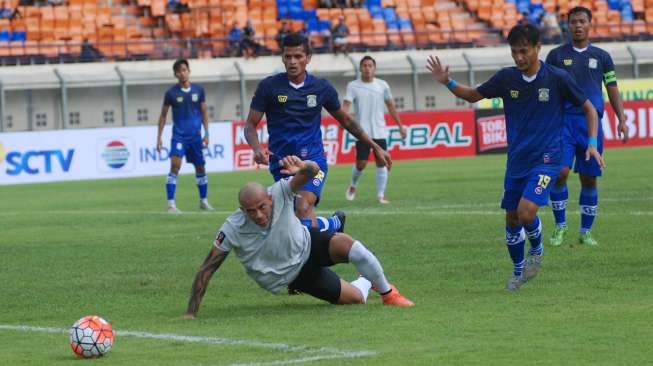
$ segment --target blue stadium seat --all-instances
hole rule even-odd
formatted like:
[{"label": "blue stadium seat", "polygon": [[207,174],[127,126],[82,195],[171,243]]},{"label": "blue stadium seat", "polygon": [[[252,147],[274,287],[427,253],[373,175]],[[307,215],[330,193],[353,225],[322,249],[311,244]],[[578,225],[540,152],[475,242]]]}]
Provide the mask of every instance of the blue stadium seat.
[{"label": "blue stadium seat", "polygon": [[399,18],[399,25],[402,30],[411,30],[413,29],[412,24],[410,20],[406,19]]},{"label": "blue stadium seat", "polygon": [[294,7],[299,7],[303,9],[303,5],[301,0],[288,0],[288,2],[289,6]]},{"label": "blue stadium seat", "polygon": [[364,6],[369,8],[373,6],[381,7],[381,0],[365,0]]},{"label": "blue stadium seat", "polygon": [[319,20],[319,30],[320,32],[328,29],[329,31],[331,28],[331,21],[327,20]]},{"label": "blue stadium seat", "polygon": [[317,11],[315,10],[304,10],[303,17],[304,15],[304,20],[307,21],[311,19],[317,18]]},{"label": "blue stadium seat", "polygon": [[389,22],[395,21],[397,18],[397,16],[394,8],[383,8],[383,18],[385,19],[386,23]]},{"label": "blue stadium seat", "polygon": [[26,32],[24,31],[14,31],[11,35],[11,41],[23,41],[23,43],[26,39]]},{"label": "blue stadium seat", "polygon": [[1,31],[0,32],[0,41],[8,42],[10,38],[10,34],[8,30],[3,30]]},{"label": "blue stadium seat", "polygon": [[382,9],[380,6],[371,6],[369,9],[370,15],[371,13],[372,18],[378,19],[382,19],[383,18],[383,14]]},{"label": "blue stadium seat", "polygon": [[279,7],[278,10],[278,16],[280,19],[284,19],[289,17],[289,11],[288,7]]},{"label": "blue stadium seat", "polygon": [[312,18],[307,21],[307,28],[309,32],[320,32],[319,23],[317,19],[318,18]]},{"label": "blue stadium seat", "polygon": [[303,20],[304,18],[304,12],[303,8],[295,6],[291,6],[289,9],[289,17],[294,20]]},{"label": "blue stadium seat", "polygon": [[399,29],[400,25],[399,22],[395,21],[387,21],[386,19],[386,25],[387,29]]}]

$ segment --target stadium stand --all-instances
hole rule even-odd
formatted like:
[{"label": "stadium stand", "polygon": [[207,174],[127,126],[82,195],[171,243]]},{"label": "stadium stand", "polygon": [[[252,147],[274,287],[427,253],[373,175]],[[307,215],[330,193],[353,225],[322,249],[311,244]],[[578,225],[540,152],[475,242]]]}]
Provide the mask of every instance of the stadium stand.
[{"label": "stadium stand", "polygon": [[350,32],[348,40],[354,51],[479,46],[503,43],[507,31],[526,14],[529,22],[539,24],[544,14],[551,13],[563,18],[572,6],[583,5],[593,10],[595,20],[594,37],[599,40],[650,39],[653,32],[653,0],[393,0],[365,0],[361,8],[318,8],[318,0],[116,0],[68,0],[60,5],[34,6],[18,6],[18,0],[11,0],[9,11],[0,13],[8,16],[0,19],[0,59],[3,64],[59,63],[73,61],[158,59],[182,57],[206,58],[226,56],[226,34],[234,21],[242,28],[249,19],[256,33],[255,40],[262,46],[263,54],[278,52],[277,34],[283,22],[288,22],[294,32],[304,27],[317,51],[329,51],[328,33],[342,16]]}]

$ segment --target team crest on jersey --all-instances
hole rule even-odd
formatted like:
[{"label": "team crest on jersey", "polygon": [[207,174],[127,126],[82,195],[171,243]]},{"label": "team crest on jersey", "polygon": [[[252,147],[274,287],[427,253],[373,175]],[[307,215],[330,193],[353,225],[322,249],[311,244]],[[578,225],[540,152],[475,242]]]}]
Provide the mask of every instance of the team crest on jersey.
[{"label": "team crest on jersey", "polygon": [[286,102],[288,98],[288,96],[284,95],[278,95],[277,98],[279,103],[286,103]]},{"label": "team crest on jersey", "polygon": [[178,103],[182,103],[184,99],[183,96],[178,96],[176,99]]},{"label": "team crest on jersey", "polygon": [[313,180],[313,185],[314,185],[319,187],[325,177],[325,173],[321,170],[320,170]]},{"label": "team crest on jersey", "polygon": [[573,62],[573,60],[571,59],[564,59],[563,62],[565,66],[571,66]]},{"label": "team crest on jersey", "polygon": [[515,99],[518,98],[519,94],[519,91],[517,90],[510,90],[510,94],[511,98]]},{"label": "team crest on jersey", "polygon": [[317,99],[316,95],[307,95],[307,107],[313,107],[317,106]]},{"label": "team crest on jersey", "polygon": [[197,102],[199,98],[197,93],[193,93],[192,96],[192,100],[193,102]]},{"label": "team crest on jersey", "polygon": [[589,58],[588,66],[592,69],[596,69],[598,65],[598,60],[594,58]]},{"label": "team crest on jersey", "polygon": [[541,88],[539,89],[538,90],[538,97],[539,101],[544,102],[548,102],[549,100],[549,89],[547,88]]},{"label": "team crest on jersey", "polygon": [[542,187],[538,186],[536,188],[535,186],[534,192],[538,195],[542,194],[543,190]]}]

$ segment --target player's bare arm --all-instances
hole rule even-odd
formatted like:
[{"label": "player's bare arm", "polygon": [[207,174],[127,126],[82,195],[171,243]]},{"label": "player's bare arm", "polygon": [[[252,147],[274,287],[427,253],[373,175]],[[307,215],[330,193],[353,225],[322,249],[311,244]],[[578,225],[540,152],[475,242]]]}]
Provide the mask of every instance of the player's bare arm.
[{"label": "player's bare arm", "polygon": [[385,151],[369,137],[369,135],[361,128],[360,124],[356,121],[347,113],[341,108],[336,111],[328,111],[340,124],[344,128],[360,141],[372,147],[375,156],[378,161],[384,162],[384,166],[386,166],[390,169],[392,165],[392,161],[389,153]]},{"label": "player's bare arm", "polygon": [[290,155],[281,159],[280,164],[283,167],[280,172],[287,175],[294,175],[290,182],[291,190],[296,193],[300,191],[308,182],[308,181],[316,176],[320,170],[319,166],[314,162],[310,160],[301,160],[298,156]]},{"label": "player's bare arm", "polygon": [[162,146],[162,133],[166,122],[168,110],[169,110],[169,106],[167,105],[163,105],[161,111],[158,123],[157,144],[157,150],[159,153]]},{"label": "player's bare arm", "polygon": [[195,318],[199,309],[200,304],[205,293],[209,282],[214,273],[215,273],[227,257],[229,252],[224,252],[212,246],[211,250],[204,261],[196,275],[193,283],[187,309],[184,318],[191,319]]},{"label": "player's bare arm", "polygon": [[246,139],[248,143],[253,150],[255,155],[254,159],[256,163],[260,164],[269,165],[269,155],[271,155],[270,151],[266,148],[263,148],[260,144],[257,133],[256,129],[262,118],[265,113],[250,109],[246,122],[244,133]]},{"label": "player's bare arm", "polygon": [[[586,117],[587,123],[588,133],[588,137],[596,139],[598,134],[598,115],[595,108],[592,104],[589,99],[584,102],[582,108],[584,113]],[[598,162],[601,168],[605,168],[605,164],[600,154],[597,149],[597,145],[589,144],[585,155],[586,160],[593,158]]]},{"label": "player's bare arm", "polygon": [[617,131],[618,135],[623,141],[625,143],[629,140],[629,129],[625,122],[626,121],[624,113],[623,102],[620,94],[617,85],[612,85],[610,86],[606,86],[606,88],[609,100],[619,122],[617,127]]},{"label": "player's bare arm", "polygon": [[352,104],[352,102],[348,100],[343,100],[342,107],[345,113],[349,113],[350,108]]},{"label": "player's bare arm", "polygon": [[207,107],[205,102],[200,103],[200,109],[202,116],[202,125],[203,123],[205,134],[204,132],[203,141],[205,147],[208,147],[209,141],[209,136],[208,131],[209,131]]},{"label": "player's bare arm", "polygon": [[450,77],[449,66],[443,65],[437,56],[429,56],[426,67],[433,76],[435,80],[448,87],[448,88],[454,95],[471,103],[474,103],[485,98],[476,89],[456,82]]},{"label": "player's bare arm", "polygon": [[390,99],[389,99],[385,101],[385,103],[388,109],[388,111],[391,117],[399,127],[402,139],[405,139],[407,136],[407,131],[406,127],[401,124],[400,118],[395,105],[394,100]]}]

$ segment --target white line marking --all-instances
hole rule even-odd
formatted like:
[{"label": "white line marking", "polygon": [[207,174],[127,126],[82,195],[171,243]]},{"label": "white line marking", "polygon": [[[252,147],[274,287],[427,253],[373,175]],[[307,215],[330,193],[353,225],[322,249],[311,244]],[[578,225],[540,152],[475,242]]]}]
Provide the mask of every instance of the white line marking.
[{"label": "white line marking", "polygon": [[[345,350],[329,347],[322,347],[294,346],[282,343],[275,343],[252,340],[241,340],[218,337],[196,336],[191,336],[166,333],[159,334],[139,331],[122,330],[124,331],[115,331],[116,336],[124,336],[148,339],[192,343],[213,344],[231,346],[240,346],[269,349],[285,352],[294,352],[302,354],[316,354],[318,355],[304,357],[296,359],[274,361],[263,363],[235,364],[229,366],[242,366],[246,365],[255,366],[291,364],[309,362],[327,359],[346,358],[354,358],[374,356],[376,352],[364,350],[357,351],[349,350]],[[22,325],[0,324],[0,330],[9,330],[26,332],[49,333],[59,334],[62,333],[68,333],[68,329],[47,327],[41,327]]]}]

